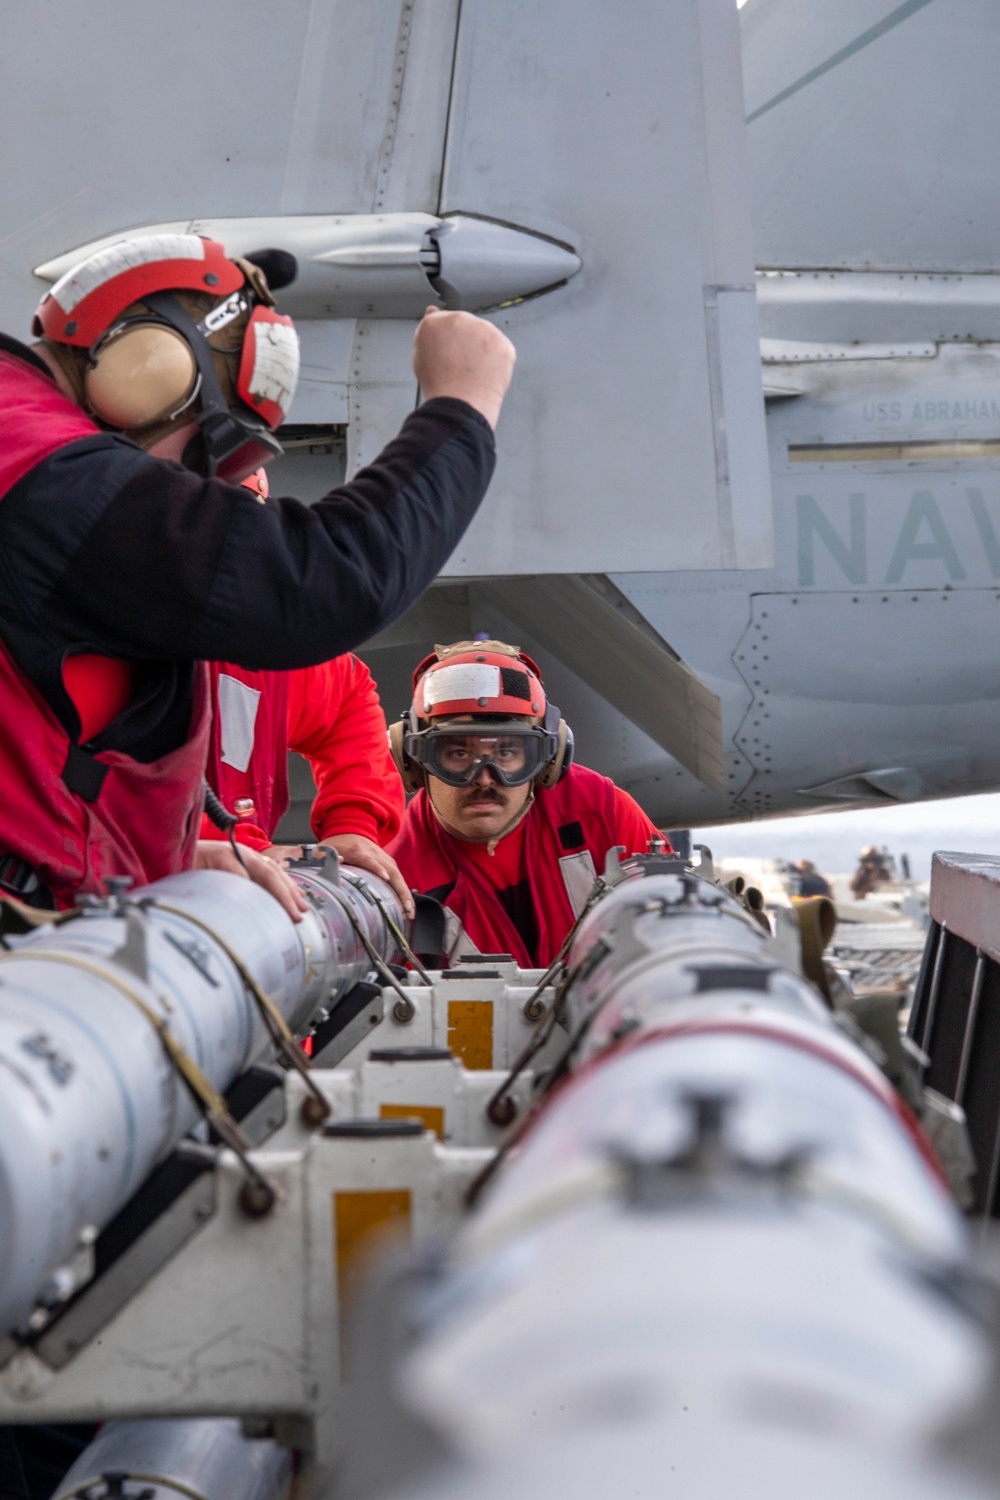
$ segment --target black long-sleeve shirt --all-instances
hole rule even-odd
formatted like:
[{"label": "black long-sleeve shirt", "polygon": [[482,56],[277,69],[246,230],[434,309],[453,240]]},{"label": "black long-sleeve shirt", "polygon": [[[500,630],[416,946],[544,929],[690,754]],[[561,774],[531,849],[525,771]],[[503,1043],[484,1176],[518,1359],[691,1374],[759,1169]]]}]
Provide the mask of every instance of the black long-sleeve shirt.
[{"label": "black long-sleeve shirt", "polygon": [[[203,659],[232,661],[250,668],[286,669],[314,664],[359,646],[405,611],[427,588],[462,536],[486,492],[495,461],[492,431],[483,417],[463,401],[438,397],[415,410],[375,463],[310,507],[288,497],[261,502],[242,486],[200,478],[178,464],[150,456],[127,438],[103,433],[69,444],[31,470],[0,502],[0,635],[21,671],[34,683],[74,740],[79,732],[78,716],[62,682],[62,663],[69,654],[94,653],[136,662],[133,702],[89,747],[120,750],[152,761],[182,742],[189,719],[193,663]],[[3,338],[0,346],[37,367],[41,364],[25,347]]]}]

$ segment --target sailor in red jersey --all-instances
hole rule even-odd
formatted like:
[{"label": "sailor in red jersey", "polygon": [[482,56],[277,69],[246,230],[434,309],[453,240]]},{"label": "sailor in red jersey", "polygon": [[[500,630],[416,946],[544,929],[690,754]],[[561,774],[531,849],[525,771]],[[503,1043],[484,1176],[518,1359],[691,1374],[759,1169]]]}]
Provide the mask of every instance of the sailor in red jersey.
[{"label": "sailor in red jersey", "polygon": [[[388,749],[386,722],[372,675],[359,659],[349,654],[316,666],[285,673],[252,671],[229,664],[210,664],[213,722],[206,777],[227,810],[240,820],[233,831],[237,842],[279,861],[299,855],[298,847],[273,844],[275,830],[288,805],[287,750],[298,752],[309,762],[317,788],[310,816],[315,840],[334,849],[345,862],[378,875],[395,889],[406,914],[412,917],[414,900],[386,846],[399,829],[405,805],[403,786]],[[201,837],[220,839],[226,837],[204,819]]]},{"label": "sailor in red jersey", "polygon": [[337,848],[342,839],[365,841],[380,851],[398,831],[405,805],[403,786],[388,749],[386,723],[374,681],[366,666],[350,653],[317,666],[284,673],[257,672],[228,664],[211,664],[214,718],[207,777],[226,809],[240,819],[237,840],[252,848],[271,850],[275,830],[289,803],[285,751],[293,750],[308,759],[317,787],[310,820],[316,840],[330,845],[356,865],[361,848]]},{"label": "sailor in red jersey", "polygon": [[558,709],[547,701],[539,670],[530,657],[504,642],[458,642],[423,660],[414,674],[414,698],[408,718],[392,726],[389,740],[405,783],[418,789],[406,812],[401,832],[389,847],[409,885],[440,900],[457,920],[447,938],[449,962],[461,952],[508,953],[523,967],[548,967],[585,904],[612,848],[623,845],[626,853],[647,853],[651,845],[670,850],[657,829],[631,797],[606,777],[573,763],[573,738]]},{"label": "sailor in red jersey", "polygon": [[[101,892],[109,875],[144,883],[198,862],[242,872],[226,845],[198,843],[210,719],[207,660],[231,661],[259,670],[288,670],[334,659],[376,633],[419,597],[456,545],[482,498],[493,466],[493,429],[512,368],[514,351],[499,330],[465,313],[430,312],[417,331],[414,372],[424,398],[380,459],[310,507],[286,498],[255,504],[239,481],[281,450],[273,435],[289,408],[298,372],[298,344],[291,320],[275,310],[265,266],[275,287],[294,279],[295,258],[280,250],[232,260],[221,245],[198,235],[166,233],[122,239],[99,250],[56,282],[38,307],[33,348],[0,334],[0,891],[46,907],[71,905],[80,892]],[[296,913],[295,889],[276,863],[249,854],[250,872]]]},{"label": "sailor in red jersey", "polygon": [[[210,694],[213,720],[206,777],[228,813],[239,819],[233,834],[239,843],[279,861],[300,854],[296,846],[274,846],[274,833],[289,804],[287,750],[298,752],[309,762],[317,788],[311,818],[315,840],[332,848],[348,863],[372,872],[393,886],[408,917],[413,915],[412,896],[384,845],[398,832],[405,804],[403,786],[388,749],[386,721],[372,675],[358,658],[351,654],[292,672],[268,672],[244,668],[234,663],[210,663]],[[266,472],[261,468],[242,482],[262,503],[270,497]],[[201,838],[220,840],[227,838],[205,817],[202,823]]]}]

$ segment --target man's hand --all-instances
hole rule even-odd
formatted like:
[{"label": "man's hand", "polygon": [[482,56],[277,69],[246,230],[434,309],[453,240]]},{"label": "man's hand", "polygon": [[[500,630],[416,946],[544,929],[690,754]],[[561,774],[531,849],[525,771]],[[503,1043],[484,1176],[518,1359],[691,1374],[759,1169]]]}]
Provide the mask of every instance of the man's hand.
[{"label": "man's hand", "polygon": [[511,379],[516,358],[514,346],[498,328],[483,319],[463,311],[445,311],[429,307],[416,332],[414,348],[414,369],[424,400],[447,395],[462,400],[475,407],[495,429],[503,400]]},{"label": "man's hand", "polygon": [[353,834],[344,834],[323,838],[322,844],[334,849],[345,863],[371,872],[389,884],[399,900],[406,918],[411,921],[416,913],[413,897],[394,859],[373,841],[364,836]]},{"label": "man's hand", "polygon": [[[356,834],[326,836],[315,848],[320,849],[325,846],[336,851],[343,862],[371,872],[389,884],[398,898],[407,919],[412,921],[415,915],[415,905],[412,896],[395,861],[371,839]],[[303,851],[301,846],[269,846],[263,853],[266,858],[283,866],[289,862],[301,858]]]},{"label": "man's hand", "polygon": [[249,879],[269,892],[279,903],[294,922],[301,921],[303,912],[308,909],[308,902],[300,889],[287,875],[281,865],[242,844],[239,849],[246,868],[238,860],[229,843],[213,840],[198,840],[194,868],[219,870]]}]

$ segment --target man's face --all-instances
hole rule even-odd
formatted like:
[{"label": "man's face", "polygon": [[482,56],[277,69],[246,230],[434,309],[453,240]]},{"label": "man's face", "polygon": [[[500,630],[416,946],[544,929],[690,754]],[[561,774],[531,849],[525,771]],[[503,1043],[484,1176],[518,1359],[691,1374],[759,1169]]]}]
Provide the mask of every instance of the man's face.
[{"label": "man's face", "polygon": [[[500,783],[487,766],[483,766],[470,784],[459,787],[452,786],[433,776],[428,777],[432,807],[448,827],[472,842],[488,842],[512,822],[523,808],[530,794],[530,783],[509,787]],[[457,742],[453,753],[456,758],[472,753],[476,747],[461,745]],[[498,761],[506,770],[504,746],[491,749]],[[506,752],[508,760],[524,753],[515,744]]]}]

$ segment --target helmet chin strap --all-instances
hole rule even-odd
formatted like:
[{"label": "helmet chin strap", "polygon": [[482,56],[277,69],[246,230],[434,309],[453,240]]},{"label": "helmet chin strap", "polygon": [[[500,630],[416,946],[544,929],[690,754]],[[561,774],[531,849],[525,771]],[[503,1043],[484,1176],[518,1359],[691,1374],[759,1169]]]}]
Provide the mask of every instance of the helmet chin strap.
[{"label": "helmet chin strap", "polygon": [[474,843],[486,842],[489,854],[493,855],[499,842],[517,827],[527,815],[533,805],[535,798],[535,789],[533,781],[526,801],[510,821],[500,830],[486,841],[469,838],[448,822],[434,802],[431,786],[434,777],[427,776],[426,787],[428,799],[435,816],[445,831],[460,841]]}]

